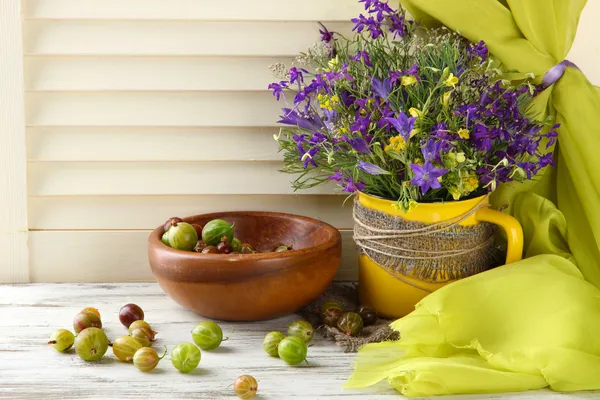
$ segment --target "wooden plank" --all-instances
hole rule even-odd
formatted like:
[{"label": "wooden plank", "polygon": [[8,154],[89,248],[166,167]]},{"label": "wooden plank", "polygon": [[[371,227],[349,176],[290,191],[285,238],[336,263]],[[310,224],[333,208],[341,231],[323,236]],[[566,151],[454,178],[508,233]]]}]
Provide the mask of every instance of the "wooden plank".
[{"label": "wooden plank", "polygon": [[155,92],[151,93],[133,92],[107,93],[108,92],[86,93],[61,92],[57,93],[29,93],[26,99],[27,109],[27,126],[114,126],[129,127],[133,126],[150,127],[275,127],[285,105],[276,101],[270,92],[263,92],[202,92],[194,93],[172,92]]},{"label": "wooden plank", "polygon": [[290,67],[292,63],[291,58],[256,57],[252,58],[235,57],[130,57],[62,56],[58,57],[46,56],[25,57],[25,68],[27,73],[26,90],[33,91],[187,91],[265,91],[269,84],[277,80],[268,67],[280,61]]},{"label": "wooden plank", "polygon": [[[29,194],[34,196],[87,195],[193,195],[210,194],[215,195],[240,194],[293,194],[293,189],[290,183],[296,176],[279,172],[283,164],[279,162],[257,162],[108,162],[104,163],[92,162],[41,162],[29,163],[28,172],[28,182]],[[302,191],[301,194],[334,194],[333,185],[328,183],[322,186]]]},{"label": "wooden plank", "polygon": [[27,149],[29,161],[208,161],[212,160],[227,161],[282,161],[282,154],[278,153],[278,144],[272,136],[280,131],[276,128],[103,128],[66,127],[62,128],[27,128]]},{"label": "wooden plank", "polygon": [[29,278],[27,242],[27,208],[26,161],[24,115],[21,9],[19,0],[0,1],[0,169],[0,238],[0,282],[27,282]]},{"label": "wooden plank", "polygon": [[[136,282],[155,281],[148,264],[147,241],[150,231],[30,231],[31,282]],[[357,257],[352,238],[352,231],[342,231],[344,248],[341,265],[336,280],[355,280],[357,276],[356,267]]]},{"label": "wooden plank", "polygon": [[364,11],[364,6],[357,1],[337,0],[305,0],[301,2],[290,0],[261,0],[260,3],[249,2],[245,0],[229,0],[226,7],[218,2],[191,0],[104,0],[100,2],[93,0],[24,0],[24,13],[26,19],[83,19],[87,20],[106,19],[128,20],[132,19],[181,20],[220,20],[299,21],[311,21],[315,20],[332,21],[346,21]]},{"label": "wooden plank", "polygon": [[[304,52],[320,40],[319,25],[315,22],[205,22],[183,21],[170,22],[160,21],[29,21],[25,27],[25,54],[52,55],[105,55],[150,56],[163,55],[167,56],[188,55],[217,56],[297,56],[299,52]],[[329,23],[329,29],[346,34],[351,33],[352,23]]]},{"label": "wooden plank", "polygon": [[29,216],[29,228],[33,230],[88,230],[153,229],[163,221],[174,216],[185,216],[224,211],[266,211],[290,213],[307,216],[324,221],[340,229],[351,229],[353,225],[350,200],[344,205],[345,196],[279,195],[201,195],[199,196],[84,196],[30,197],[28,202]]},{"label": "wooden plank", "polygon": [[[267,356],[262,349],[264,334],[274,330],[285,332],[288,326],[300,317],[294,314],[273,320],[249,323],[219,322],[224,332],[236,331],[218,350],[203,351],[198,369],[188,374],[178,373],[171,364],[170,352],[178,343],[191,341],[190,332],[196,324],[204,318],[182,308],[167,297],[155,283],[133,284],[55,284],[8,286],[0,286],[0,317],[3,323],[0,327],[0,373],[3,378],[0,382],[0,398],[21,399],[39,399],[42,392],[44,398],[65,400],[86,398],[109,399],[235,399],[231,384],[240,374],[254,375],[260,384],[256,399],[271,400],[294,399],[308,400],[347,399],[391,400],[404,398],[384,381],[366,390],[345,390],[341,387],[353,370],[355,354],[343,352],[342,348],[316,334],[308,351],[308,364],[292,367],[286,365],[279,359]],[[99,308],[103,321],[103,328],[111,340],[126,334],[126,329],[118,322],[118,310],[128,302],[134,302],[143,308],[147,320],[158,333],[154,348],[160,352],[166,345],[168,353],[152,373],[142,373],[130,364],[118,362],[110,349],[100,362],[84,362],[71,350],[64,354],[41,348],[40,340],[59,328],[71,329],[72,319],[82,307],[91,306]],[[509,393],[445,396],[444,400],[539,400],[598,399],[600,392],[556,393],[549,390]],[[93,381],[93,392],[89,391]]]}]

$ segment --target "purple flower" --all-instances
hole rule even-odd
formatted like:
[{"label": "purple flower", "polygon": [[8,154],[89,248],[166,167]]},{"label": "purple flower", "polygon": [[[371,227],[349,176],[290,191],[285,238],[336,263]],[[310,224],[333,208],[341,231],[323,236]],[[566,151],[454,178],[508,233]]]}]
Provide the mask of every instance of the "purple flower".
[{"label": "purple flower", "polygon": [[287,108],[283,108],[282,111],[284,111],[284,116],[280,116],[278,123],[289,125],[297,126],[301,128],[314,131],[318,131],[323,128],[322,124],[313,117],[309,115],[305,114],[301,114],[294,110]]},{"label": "purple flower", "polygon": [[372,39],[376,39],[381,36],[383,36],[383,32],[381,27],[381,23],[375,20],[375,18],[371,16],[367,18],[361,14],[358,18],[355,18],[351,20],[355,25],[352,30],[358,33],[363,32],[366,28],[370,33]]},{"label": "purple flower", "polygon": [[367,134],[369,128],[370,122],[371,124],[370,116],[366,116],[364,117],[360,117],[356,118],[354,123],[351,124],[350,128],[351,132],[360,132],[363,136]]},{"label": "purple flower", "polygon": [[281,95],[284,95],[283,89],[288,87],[288,82],[286,81],[282,81],[278,83],[271,83],[268,87],[268,89],[273,90],[273,94],[279,102]]},{"label": "purple flower", "polygon": [[293,135],[292,137],[293,141],[297,144],[304,142],[307,136],[306,134],[303,134],[299,135]]},{"label": "purple flower", "polygon": [[329,177],[328,179],[332,181],[336,181],[339,183],[341,183],[344,178],[344,174],[337,169],[336,168],[336,172]]},{"label": "purple flower", "polygon": [[350,138],[349,139],[347,135],[345,135],[341,138],[346,142],[355,150],[359,153],[370,153],[371,151],[369,147],[369,144],[361,137]]},{"label": "purple flower", "polygon": [[389,14],[389,25],[390,23],[389,29],[395,39],[396,35],[402,37],[407,33],[407,29],[405,23],[403,14],[399,16],[396,14]]},{"label": "purple flower", "polygon": [[404,112],[400,111],[397,118],[385,118],[385,121],[393,126],[405,140],[407,144],[410,138],[410,134],[414,128],[414,124],[416,120],[416,117],[409,118]]},{"label": "purple flower", "polygon": [[317,163],[314,161],[313,157],[318,153],[319,149],[318,147],[314,147],[304,154],[299,158],[304,161],[304,169],[307,169],[309,164],[310,164],[315,167],[317,167]]},{"label": "purple flower", "polygon": [[309,142],[310,145],[317,145],[327,141],[327,136],[319,132],[314,132]]},{"label": "purple flower", "polygon": [[343,190],[344,192],[353,193],[357,191],[362,191],[366,185],[364,183],[360,182],[356,182],[350,177],[347,181],[345,188]]},{"label": "purple flower", "polygon": [[432,134],[439,138],[446,140],[450,139],[449,131],[447,125],[443,122],[439,122],[433,126],[432,129]]},{"label": "purple flower", "polygon": [[390,72],[390,81],[392,85],[396,83],[399,79],[400,80],[403,75],[403,73],[398,71],[394,71]]},{"label": "purple flower", "polygon": [[540,168],[544,168],[549,165],[550,165],[554,166],[555,164],[553,158],[553,153],[548,153],[540,157],[539,158],[539,166]]},{"label": "purple flower", "polygon": [[389,77],[382,81],[377,78],[373,77],[372,80],[372,89],[375,94],[383,99],[387,99],[389,95],[392,90],[391,78]]},{"label": "purple flower", "polygon": [[416,164],[410,164],[412,170],[415,175],[411,182],[412,184],[420,187],[423,195],[427,193],[431,189],[438,189],[442,187],[438,179],[449,171],[445,169],[434,168],[430,161],[427,161],[423,166]]},{"label": "purple flower", "polygon": [[349,59],[353,61],[360,61],[362,60],[367,67],[373,67],[373,65],[371,61],[369,53],[365,51],[358,51],[354,56],[350,56]]},{"label": "purple flower", "polygon": [[477,117],[478,108],[476,105],[472,104],[469,104],[461,106],[455,112],[456,115],[462,115],[466,117],[466,126],[469,130],[471,118],[472,119],[476,117]]},{"label": "purple flower", "polygon": [[484,41],[483,40],[478,43],[478,44],[470,46],[468,49],[469,53],[471,59],[477,56],[481,58],[482,62],[482,63],[486,61],[489,53],[488,49]]},{"label": "purple flower", "polygon": [[435,141],[434,139],[430,139],[425,146],[420,149],[422,153],[425,161],[429,161],[430,162],[435,161],[440,159],[440,153],[441,147],[440,143]]},{"label": "purple flower", "polygon": [[362,161],[359,161],[358,166],[359,169],[371,175],[389,175],[390,173],[391,172],[385,170],[374,164]]},{"label": "purple flower", "polygon": [[420,82],[419,69],[418,63],[415,63],[413,66],[408,69],[401,72],[402,75],[410,75],[414,76],[417,80],[419,82]]},{"label": "purple flower", "polygon": [[304,83],[304,78],[303,73],[308,74],[308,70],[302,69],[298,70],[295,66],[289,70],[290,82],[290,84],[294,84],[296,82],[300,83]]},{"label": "purple flower", "polygon": [[474,128],[474,132],[473,137],[474,137],[477,150],[487,152],[491,151],[492,147],[491,135],[490,131],[487,126],[480,123],[477,123]]},{"label": "purple flower", "polygon": [[550,148],[556,141],[557,136],[558,138],[558,134],[556,130],[557,129],[560,127],[560,124],[555,124],[551,129],[546,135],[546,136],[549,140],[547,144],[546,148]]},{"label": "purple flower", "polygon": [[319,23],[323,29],[319,31],[321,35],[321,41],[325,43],[329,43],[335,40],[334,37],[334,33],[329,31],[320,21]]}]

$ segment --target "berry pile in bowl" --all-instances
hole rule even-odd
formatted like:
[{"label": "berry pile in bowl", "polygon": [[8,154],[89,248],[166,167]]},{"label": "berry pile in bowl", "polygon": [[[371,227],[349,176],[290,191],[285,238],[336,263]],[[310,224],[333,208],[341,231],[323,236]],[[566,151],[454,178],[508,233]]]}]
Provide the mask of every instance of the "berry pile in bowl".
[{"label": "berry pile in bowl", "polygon": [[281,252],[293,249],[293,244],[287,245],[279,244],[272,250],[269,249],[261,251],[256,250],[250,243],[244,243],[238,238],[234,236],[234,225],[220,219],[211,220],[204,227],[197,224],[192,224],[185,222],[180,218],[175,217],[169,219],[164,226],[164,232],[161,239],[164,244],[172,248],[187,251],[192,251],[207,254],[253,254],[263,252]]},{"label": "berry pile in bowl", "polygon": [[160,286],[166,294],[183,307],[207,318],[226,321],[255,321],[275,318],[295,312],[319,297],[332,282],[339,268],[341,256],[341,234],[336,228],[322,221],[299,215],[267,212],[222,212],[170,219],[159,226],[150,234],[148,241],[148,252],[150,267]]}]

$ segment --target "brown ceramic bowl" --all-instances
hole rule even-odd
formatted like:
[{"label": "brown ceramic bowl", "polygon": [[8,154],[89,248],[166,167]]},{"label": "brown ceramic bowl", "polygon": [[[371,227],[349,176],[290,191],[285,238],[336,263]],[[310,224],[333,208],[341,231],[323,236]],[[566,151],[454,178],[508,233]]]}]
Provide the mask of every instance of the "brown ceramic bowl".
[{"label": "brown ceramic bowl", "polygon": [[235,224],[235,236],[259,250],[272,249],[282,243],[288,245],[293,242],[293,250],[279,253],[235,254],[204,254],[173,249],[163,244],[161,240],[164,230],[162,226],[155,229],[149,237],[149,259],[152,271],[162,289],[178,304],[204,317],[228,321],[253,321],[270,319],[295,312],[317,298],[332,281],[340,265],[341,251],[341,237],[339,231],[326,223],[306,217],[280,213],[258,212],[224,212],[183,218],[185,222],[203,225],[214,219],[222,219]]}]

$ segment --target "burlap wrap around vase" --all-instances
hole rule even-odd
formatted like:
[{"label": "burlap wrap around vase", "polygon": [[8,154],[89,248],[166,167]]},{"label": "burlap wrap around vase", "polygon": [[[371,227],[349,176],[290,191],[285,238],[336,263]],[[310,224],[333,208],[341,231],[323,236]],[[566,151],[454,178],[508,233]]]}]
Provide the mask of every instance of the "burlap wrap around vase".
[{"label": "burlap wrap around vase", "polygon": [[413,311],[416,304],[428,294],[454,281],[479,273],[503,263],[501,250],[497,244],[497,226],[503,228],[506,234],[507,242],[505,264],[511,263],[522,259],[523,243],[523,233],[519,222],[511,216],[490,208],[487,196],[461,201],[441,203],[420,203],[407,214],[392,206],[393,202],[358,192],[354,205],[354,237],[359,253],[359,293],[361,303],[373,307],[380,316],[391,319],[400,318]]}]

